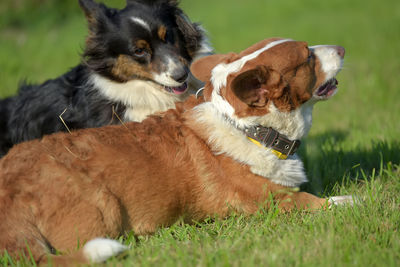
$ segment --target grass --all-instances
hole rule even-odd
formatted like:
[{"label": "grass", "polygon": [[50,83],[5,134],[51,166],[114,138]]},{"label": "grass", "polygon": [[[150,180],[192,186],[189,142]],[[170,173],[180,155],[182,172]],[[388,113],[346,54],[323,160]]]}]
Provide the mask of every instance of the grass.
[{"label": "grass", "polygon": [[[125,258],[111,260],[107,265],[122,264],[128,266],[134,264],[146,266],[160,265],[165,266],[260,266],[349,266],[398,266],[400,262],[400,199],[400,144],[399,140],[400,128],[399,118],[400,102],[400,63],[398,59],[400,42],[398,27],[400,23],[400,2],[395,0],[379,1],[346,0],[328,1],[307,0],[301,1],[243,0],[196,1],[182,0],[182,7],[194,21],[201,21],[209,33],[212,43],[218,52],[239,51],[264,38],[279,36],[308,41],[310,45],[323,44],[338,44],[346,47],[345,68],[338,76],[340,92],[332,99],[317,105],[314,111],[314,124],[309,136],[303,143],[300,153],[304,161],[310,182],[303,189],[318,195],[355,194],[364,200],[360,206],[335,208],[328,211],[313,213],[296,212],[289,214],[280,214],[271,209],[250,217],[234,215],[226,219],[211,220],[193,225],[177,224],[169,228],[160,229],[154,236],[136,239],[129,235],[123,241],[132,246]],[[20,81],[42,82],[47,79],[56,77],[78,63],[87,30],[85,21],[76,1],[34,0],[17,0],[0,2],[0,98],[14,94]],[[30,261],[16,263],[6,255],[0,258],[0,264],[26,266]],[[125,4],[123,0],[104,1],[119,8]]]}]

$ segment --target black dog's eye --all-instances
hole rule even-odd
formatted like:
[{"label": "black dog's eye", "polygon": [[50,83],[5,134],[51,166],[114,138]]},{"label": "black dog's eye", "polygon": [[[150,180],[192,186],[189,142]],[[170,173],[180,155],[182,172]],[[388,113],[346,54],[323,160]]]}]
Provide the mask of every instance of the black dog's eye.
[{"label": "black dog's eye", "polygon": [[134,55],[138,57],[142,57],[146,55],[147,53],[146,49],[142,48],[136,48],[134,51]]},{"label": "black dog's eye", "polygon": [[174,34],[171,30],[167,30],[165,34],[165,41],[168,43],[174,43]]}]

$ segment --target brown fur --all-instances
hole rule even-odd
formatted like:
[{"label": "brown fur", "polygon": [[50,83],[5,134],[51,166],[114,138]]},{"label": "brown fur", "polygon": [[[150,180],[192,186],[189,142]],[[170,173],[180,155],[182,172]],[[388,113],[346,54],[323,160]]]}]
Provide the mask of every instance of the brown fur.
[{"label": "brown fur", "polygon": [[[187,222],[202,220],[209,216],[227,216],[233,211],[250,215],[262,207],[267,208],[271,205],[270,198],[283,210],[288,211],[294,208],[315,209],[323,207],[328,201],[304,192],[299,192],[272,182],[251,172],[248,166],[236,161],[224,154],[214,154],[208,143],[208,130],[203,124],[196,122],[196,113],[192,108],[202,102],[193,97],[183,104],[178,104],[177,108],[147,119],[141,123],[128,123],[124,125],[75,131],[70,134],[58,133],[33,141],[16,145],[0,162],[0,214],[5,214],[0,222],[0,250],[6,250],[13,255],[25,249],[27,242],[36,262],[47,262],[47,250],[55,249],[70,253],[77,245],[78,240],[82,243],[99,236],[117,237],[132,229],[136,235],[152,234],[158,227],[171,225],[181,216]],[[290,108],[294,108],[304,100],[321,78],[317,71],[304,71],[303,79],[297,80],[292,68],[292,61],[301,62],[307,57],[303,43],[297,43],[288,58],[282,59],[283,55],[269,55],[277,61],[268,67],[275,71],[260,68],[258,75],[267,75],[268,82],[260,94],[282,99],[286,93],[292,100]],[[240,116],[259,114],[256,107],[246,100],[255,98],[251,93],[236,92],[226,89],[221,92],[238,111]],[[85,262],[82,251],[66,256],[51,256],[51,262],[62,265]],[[243,70],[228,79],[238,77],[240,85],[240,74],[252,69],[246,65]],[[281,83],[293,85],[288,92],[282,91]],[[246,85],[239,86],[236,90],[246,90]],[[256,99],[257,103],[264,105],[265,100]],[[317,75],[309,81],[306,76]],[[303,72],[300,66],[296,73]]]}]

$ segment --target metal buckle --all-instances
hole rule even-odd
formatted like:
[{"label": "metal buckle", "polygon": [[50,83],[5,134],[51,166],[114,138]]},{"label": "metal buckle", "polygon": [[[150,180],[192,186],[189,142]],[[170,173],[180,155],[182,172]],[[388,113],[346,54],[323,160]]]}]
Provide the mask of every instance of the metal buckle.
[{"label": "metal buckle", "polygon": [[294,150],[293,149],[298,147],[298,144],[300,144],[300,141],[298,140],[294,140],[292,143],[292,144],[287,154],[288,156],[292,154],[290,153]]}]

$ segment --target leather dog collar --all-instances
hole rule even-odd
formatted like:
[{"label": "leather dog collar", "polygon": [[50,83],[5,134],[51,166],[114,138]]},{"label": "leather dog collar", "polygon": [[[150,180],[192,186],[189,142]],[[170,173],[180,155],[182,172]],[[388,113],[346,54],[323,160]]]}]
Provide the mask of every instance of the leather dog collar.
[{"label": "leather dog collar", "polygon": [[244,129],[243,131],[246,135],[249,140],[258,146],[263,147],[270,148],[272,153],[273,153],[280,159],[286,159],[289,155],[293,155],[297,150],[301,143],[300,140],[291,140],[286,137],[270,127],[266,127],[258,125],[258,126],[249,127]]}]

